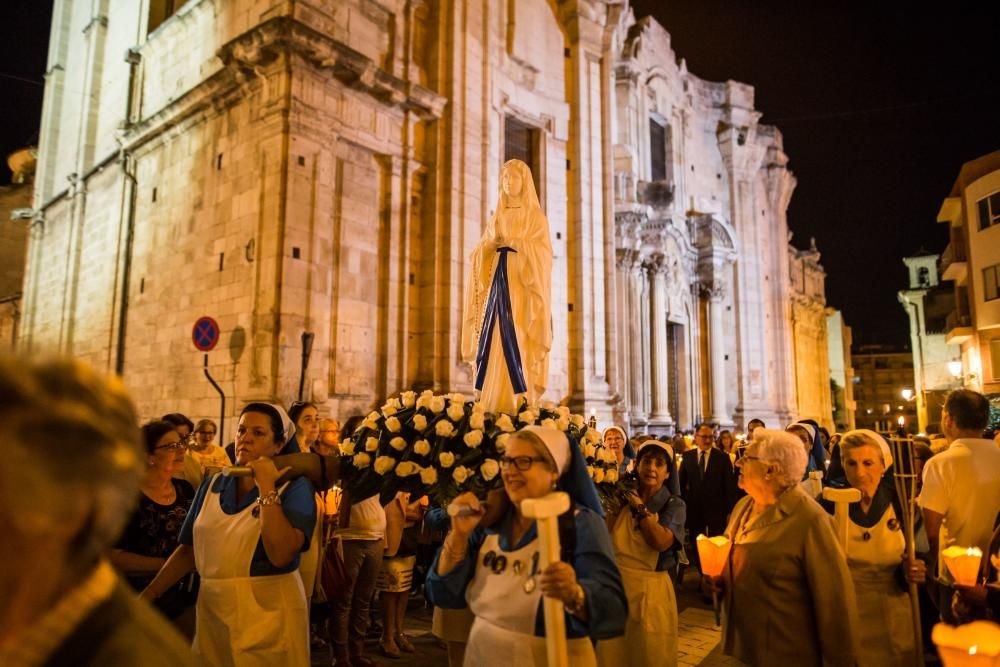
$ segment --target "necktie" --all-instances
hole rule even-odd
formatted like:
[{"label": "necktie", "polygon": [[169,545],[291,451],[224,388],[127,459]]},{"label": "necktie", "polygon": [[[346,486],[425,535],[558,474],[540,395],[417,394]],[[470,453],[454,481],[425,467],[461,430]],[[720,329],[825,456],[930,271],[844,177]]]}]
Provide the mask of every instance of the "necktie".
[{"label": "necktie", "polygon": [[700,466],[704,474],[707,470],[707,451],[702,450],[701,453],[701,457]]}]

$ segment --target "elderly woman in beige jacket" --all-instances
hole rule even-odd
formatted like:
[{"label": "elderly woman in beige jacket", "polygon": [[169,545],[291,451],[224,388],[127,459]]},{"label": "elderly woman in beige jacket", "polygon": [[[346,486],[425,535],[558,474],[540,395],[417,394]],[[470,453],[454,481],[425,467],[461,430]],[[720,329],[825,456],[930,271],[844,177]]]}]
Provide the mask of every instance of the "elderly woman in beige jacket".
[{"label": "elderly woman in beige jacket", "polygon": [[721,579],[713,583],[724,593],[724,652],[752,665],[854,665],[857,652],[857,612],[853,585],[844,554],[836,538],[831,517],[798,486],[806,467],[806,454],[798,439],[788,433],[758,428],[739,463],[740,473],[739,485],[748,493],[733,509],[725,535],[732,540],[732,549]]}]

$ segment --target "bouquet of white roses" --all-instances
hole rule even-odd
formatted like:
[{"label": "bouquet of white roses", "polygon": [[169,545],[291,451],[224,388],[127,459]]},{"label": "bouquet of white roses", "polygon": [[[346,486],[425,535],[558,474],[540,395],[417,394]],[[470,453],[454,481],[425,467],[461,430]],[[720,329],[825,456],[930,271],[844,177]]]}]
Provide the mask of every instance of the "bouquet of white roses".
[{"label": "bouquet of white roses", "polygon": [[523,400],[516,415],[486,412],[482,405],[459,394],[436,395],[428,390],[418,395],[410,390],[390,399],[377,411],[372,412],[342,449],[341,467],[344,487],[353,503],[380,493],[382,503],[388,502],[399,491],[409,491],[414,497],[429,495],[435,503],[445,505],[462,492],[471,491],[480,497],[501,484],[500,461],[510,435],[520,428],[535,424],[564,431],[573,446],[581,447],[602,500],[613,493],[619,482],[614,455],[602,445],[599,432],[589,428],[581,415],[571,413],[569,408],[548,403],[530,407]]}]

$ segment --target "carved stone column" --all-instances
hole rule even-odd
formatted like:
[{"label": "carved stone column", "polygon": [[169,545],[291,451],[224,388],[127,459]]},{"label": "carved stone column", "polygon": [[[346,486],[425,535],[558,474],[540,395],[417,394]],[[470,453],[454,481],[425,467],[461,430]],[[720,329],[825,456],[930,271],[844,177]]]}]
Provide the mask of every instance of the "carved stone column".
[{"label": "carved stone column", "polygon": [[637,261],[632,267],[631,275],[630,322],[631,355],[630,362],[631,371],[630,398],[632,418],[632,424],[645,423],[648,415],[647,397],[649,396],[648,361],[649,340],[646,328],[648,320],[647,295],[645,273]]},{"label": "carved stone column", "polygon": [[673,424],[669,411],[669,382],[667,344],[667,318],[666,268],[662,256],[658,256],[654,261],[647,266],[647,271],[651,294],[650,303],[650,330],[652,358],[652,392],[651,396],[652,410],[649,421],[659,426]]},{"label": "carved stone column", "polygon": [[731,420],[726,398],[725,354],[724,338],[725,334],[723,319],[725,292],[725,285],[720,281],[715,281],[703,287],[703,296],[707,299],[709,312],[710,369],[711,381],[711,422],[725,426],[731,426]]}]

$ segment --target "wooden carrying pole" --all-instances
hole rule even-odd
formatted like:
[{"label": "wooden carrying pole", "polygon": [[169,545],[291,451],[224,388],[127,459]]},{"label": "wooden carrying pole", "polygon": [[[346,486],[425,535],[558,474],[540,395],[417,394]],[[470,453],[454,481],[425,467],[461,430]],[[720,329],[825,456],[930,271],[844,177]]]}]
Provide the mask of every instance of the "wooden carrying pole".
[{"label": "wooden carrying pole", "polygon": [[[521,510],[525,517],[536,519],[540,548],[540,560],[542,572],[549,564],[560,561],[560,542],[558,530],[558,517],[570,508],[569,496],[563,492],[554,492],[542,498],[524,500],[521,505]],[[547,657],[548,667],[568,667],[568,650],[563,601],[554,598],[543,597],[543,603]]]},{"label": "wooden carrying pole", "polygon": [[835,511],[834,515],[838,539],[846,557],[847,552],[848,520],[849,505],[854,502],[859,502],[861,498],[861,492],[854,488],[836,489],[828,486],[822,492],[823,498],[835,504]]},{"label": "wooden carrying pole", "polygon": [[[890,442],[893,458],[893,479],[897,495],[904,517],[897,517],[904,525],[904,536],[908,565],[915,560],[915,550],[914,531],[917,475],[915,471],[912,439],[893,437]],[[924,657],[921,620],[917,584],[909,582],[909,593],[913,625],[916,659],[916,664],[920,667],[924,666]]]}]

